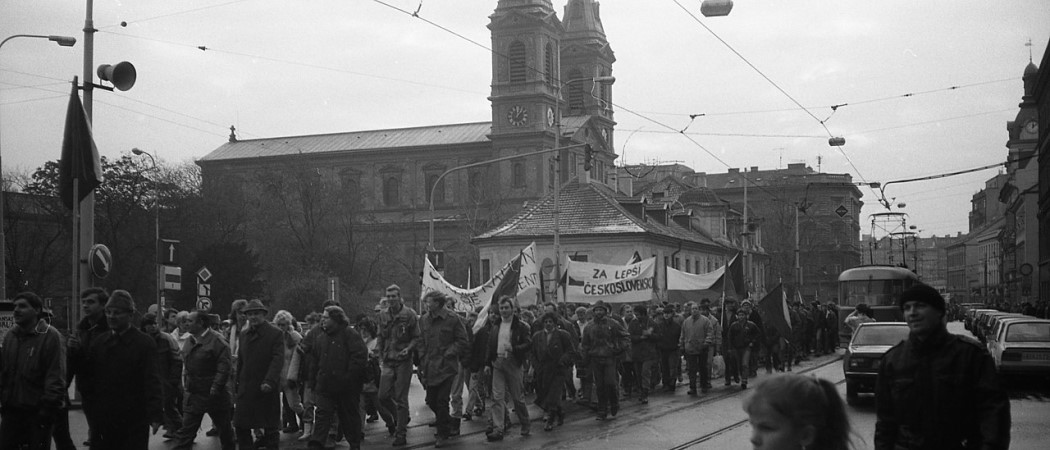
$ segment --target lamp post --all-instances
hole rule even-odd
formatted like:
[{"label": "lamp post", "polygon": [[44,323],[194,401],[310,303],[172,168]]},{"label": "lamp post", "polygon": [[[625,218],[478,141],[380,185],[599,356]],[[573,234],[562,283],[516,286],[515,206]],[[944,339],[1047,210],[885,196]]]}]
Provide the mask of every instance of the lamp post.
[{"label": "lamp post", "polygon": [[[561,182],[561,161],[560,152],[555,157],[555,169],[553,215],[554,222],[553,243],[555,258],[555,280],[560,280],[561,275],[560,268],[560,188]],[[595,84],[611,84],[615,83],[615,77],[609,76],[598,76],[600,77],[580,78],[572,79],[562,82],[555,83],[556,90],[555,97],[555,127],[554,144],[555,150],[560,147],[562,113],[561,105],[562,101],[562,86],[575,82],[589,80],[591,81],[592,95]],[[557,298],[557,289],[555,289],[555,298]]]},{"label": "lamp post", "polygon": [[[6,237],[4,231],[4,201],[3,186],[4,182],[2,170],[2,156],[0,156],[0,299],[6,299]],[[70,47],[76,44],[76,38],[67,36],[46,35],[18,34],[7,37],[0,44],[0,48],[9,41],[16,38],[30,38],[47,39],[64,47]]]},{"label": "lamp post", "polygon": [[[155,217],[154,226],[155,254],[154,260],[156,280],[156,298],[157,312],[156,317],[158,328],[161,328],[164,320],[163,307],[163,280],[162,268],[160,262],[160,241],[159,226],[160,212],[159,203],[160,197],[159,182],[159,178],[155,178],[154,183],[154,190],[155,194],[154,205],[154,213]],[[148,156],[152,165],[151,171],[157,171],[157,165],[153,155],[138,148],[133,148],[132,153],[138,156]]]}]

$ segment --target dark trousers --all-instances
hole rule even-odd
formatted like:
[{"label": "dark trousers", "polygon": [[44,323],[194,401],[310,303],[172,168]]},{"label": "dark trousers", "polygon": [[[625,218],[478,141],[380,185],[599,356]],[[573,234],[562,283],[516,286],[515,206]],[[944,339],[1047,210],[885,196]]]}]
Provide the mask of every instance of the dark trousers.
[{"label": "dark trousers", "polygon": [[183,397],[181,388],[178,383],[162,383],[163,424],[167,432],[173,433],[178,431],[181,427],[182,418],[181,417],[182,409],[180,403]]},{"label": "dark trousers", "polygon": [[324,445],[332,425],[333,418],[337,419],[339,429],[341,433],[352,446],[359,444],[363,438],[362,429],[362,422],[360,406],[361,387],[360,383],[351,383],[345,391],[337,393],[314,392],[316,410],[313,430],[309,440],[311,446]]},{"label": "dark trousers", "polygon": [[680,358],[677,349],[665,350],[667,349],[659,349],[659,368],[663,385],[666,389],[673,389],[677,381],[677,370]]},{"label": "dark trousers", "polygon": [[0,415],[0,449],[16,449],[27,448],[31,450],[45,450],[50,449],[52,428],[54,420],[54,416],[41,416],[38,408],[18,408],[4,406]]},{"label": "dark trousers", "polygon": [[112,418],[97,418],[92,431],[90,450],[140,450],[148,448],[150,428],[149,423],[130,424],[126,421],[116,420]]},{"label": "dark trousers", "polygon": [[609,412],[614,413],[618,411],[619,407],[619,402],[617,384],[617,365],[615,360],[611,358],[591,359],[590,366],[591,373],[594,379],[594,387],[597,391],[598,409],[598,414],[603,415]]},{"label": "dark trousers", "polygon": [[[63,407],[55,418],[52,434],[52,438],[55,445],[56,450],[76,450],[76,446],[73,442],[70,434],[68,413],[69,411],[68,407]],[[5,448],[1,446],[0,448]]]},{"label": "dark trousers", "polygon": [[435,385],[428,386],[426,390],[426,397],[425,401],[435,415],[436,419],[436,432],[439,437],[448,437],[451,429],[452,423],[449,406],[451,388],[455,377],[450,377]]},{"label": "dark trousers", "polygon": [[634,391],[637,386],[637,376],[633,362],[629,361],[624,361],[618,364],[621,377],[621,383],[624,391],[627,396],[630,396]]},{"label": "dark trousers", "polygon": [[268,428],[264,429],[262,438],[257,442],[255,441],[252,428],[242,427],[236,427],[235,432],[237,440],[237,444],[240,449],[254,449],[259,448],[267,450],[278,450],[280,434],[278,428]]},{"label": "dark trousers", "polygon": [[228,395],[224,392],[218,396],[210,397],[205,394],[189,394],[186,398],[183,410],[182,427],[178,430],[174,448],[179,450],[192,448],[194,439],[200,427],[204,414],[208,414],[219,433],[220,442],[223,450],[234,450],[236,446],[233,427],[231,422],[232,412]]},{"label": "dark trousers", "polygon": [[705,389],[710,389],[710,372],[708,368],[708,361],[707,354],[710,349],[703,349],[699,354],[686,354],[685,357],[687,365],[687,373],[689,381],[689,390],[695,392],[697,389],[697,382],[699,376],[700,388]]}]

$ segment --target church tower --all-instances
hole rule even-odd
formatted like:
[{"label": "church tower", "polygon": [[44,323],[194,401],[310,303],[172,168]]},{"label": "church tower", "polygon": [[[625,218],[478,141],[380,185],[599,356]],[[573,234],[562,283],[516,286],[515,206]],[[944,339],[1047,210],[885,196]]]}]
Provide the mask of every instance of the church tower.
[{"label": "church tower", "polygon": [[606,172],[613,172],[612,163],[616,156],[613,141],[614,122],[612,102],[612,83],[594,83],[592,79],[600,77],[612,77],[612,66],[615,61],[614,53],[606,37],[600,14],[600,5],[594,0],[569,0],[564,13],[564,33],[561,46],[562,112],[563,117],[590,116],[582,137],[578,132],[575,138],[591,140],[588,135],[592,131],[598,135],[593,137],[594,142],[596,170],[592,170],[592,178],[607,181]]},{"label": "church tower", "polygon": [[[492,111],[492,129],[489,137],[493,143],[494,157],[500,157],[552,148],[554,144],[555,108],[557,104],[555,83],[559,68],[558,52],[564,28],[549,0],[499,0],[488,26],[492,37],[492,79],[490,100]],[[538,155],[500,165],[501,183],[509,190],[510,198],[537,198],[545,192],[550,184],[549,155]]]}]

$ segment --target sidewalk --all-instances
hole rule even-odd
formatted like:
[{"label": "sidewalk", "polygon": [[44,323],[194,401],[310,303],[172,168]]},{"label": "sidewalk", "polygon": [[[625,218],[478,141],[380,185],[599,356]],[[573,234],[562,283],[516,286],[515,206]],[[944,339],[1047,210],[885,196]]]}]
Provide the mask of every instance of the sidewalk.
[{"label": "sidewalk", "polygon": [[[409,396],[410,418],[407,439],[409,448],[432,447],[434,439],[434,429],[427,425],[434,421],[434,416],[424,402],[425,392],[414,376]],[[487,409],[485,416],[462,422],[460,437],[452,439],[453,448],[486,444],[484,433],[487,424]],[[391,448],[393,438],[389,437],[384,423],[380,420],[371,424],[365,424],[363,448]],[[79,447],[87,438],[87,424],[82,410],[72,410],[69,415],[71,435],[74,443]],[[648,409],[657,408],[686,397],[685,383],[681,383],[674,394],[662,392],[658,389],[650,395]],[[194,450],[217,450],[221,448],[217,437],[206,436],[205,432],[211,428],[210,418],[206,416],[195,442]],[[573,421],[593,421],[594,413],[588,408],[566,402],[566,425]],[[527,395],[526,400],[532,420],[532,433],[542,433],[542,410],[532,403],[533,397]],[[842,350],[835,354],[811,358],[794,367],[797,372],[827,362],[832,359],[840,357]],[[281,449],[306,449],[306,443],[297,440],[299,434],[281,434]],[[628,416],[641,406],[635,397],[622,399],[620,416]],[[170,441],[163,441],[163,429],[150,439],[150,450],[156,450],[172,448]],[[739,390],[739,384],[727,388],[719,379],[711,380],[714,387],[708,395],[716,395]],[[502,446],[518,447],[518,429],[515,425],[509,432],[505,441],[501,442]],[[767,376],[762,367],[752,384]],[[344,440],[336,448],[345,450],[349,446]],[[511,414],[512,421],[516,421],[515,415]]]}]

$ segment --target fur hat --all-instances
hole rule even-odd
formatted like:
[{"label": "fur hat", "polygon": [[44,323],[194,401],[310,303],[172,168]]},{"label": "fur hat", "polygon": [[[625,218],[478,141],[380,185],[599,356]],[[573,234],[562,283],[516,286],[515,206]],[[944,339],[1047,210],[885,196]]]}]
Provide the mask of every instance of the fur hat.
[{"label": "fur hat", "polygon": [[136,310],[135,304],[129,292],[125,290],[114,290],[111,294],[105,306],[105,309],[113,308],[122,309],[128,312],[134,313]]},{"label": "fur hat", "polygon": [[899,307],[903,310],[906,303],[910,301],[917,301],[926,303],[932,307],[944,312],[946,308],[945,300],[935,288],[924,284],[917,284],[904,291],[901,295],[899,302]]}]

